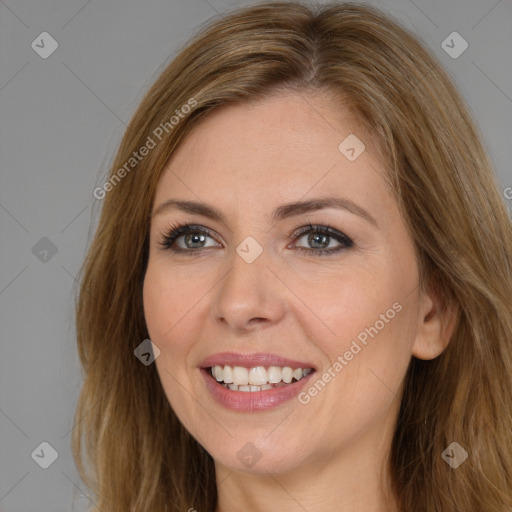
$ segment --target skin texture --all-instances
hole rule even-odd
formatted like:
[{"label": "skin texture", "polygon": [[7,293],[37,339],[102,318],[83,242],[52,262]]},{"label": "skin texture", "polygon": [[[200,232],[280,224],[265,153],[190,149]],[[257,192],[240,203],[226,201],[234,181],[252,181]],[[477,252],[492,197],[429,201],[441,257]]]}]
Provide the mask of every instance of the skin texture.
[{"label": "skin texture", "polygon": [[[209,452],[215,461],[219,498],[216,512],[237,510],[272,511],[319,510],[396,511],[394,500],[385,496],[382,479],[402,394],[402,382],[412,355],[426,360],[438,356],[449,342],[451,322],[443,329],[439,298],[430,293],[420,294],[414,247],[395,202],[384,182],[385,165],[353,117],[328,95],[282,93],[253,104],[234,104],[214,110],[187,138],[168,163],[157,189],[153,209],[170,198],[205,202],[224,212],[226,223],[172,209],[152,217],[149,260],[144,283],[144,310],[150,338],[162,351],[155,363],[167,398],[184,426]],[[348,349],[360,333],[377,322],[397,302],[403,307],[364,345],[333,379],[305,405],[295,398],[270,411],[248,413],[227,410],[212,400],[197,366],[207,355],[227,351],[244,353],[267,352],[314,364],[320,377]],[[283,203],[335,195],[350,199],[369,212],[377,220],[377,227],[349,211],[331,208],[299,215],[274,223],[269,214]],[[201,225],[213,231],[201,250],[188,241],[197,257],[174,253],[159,246],[170,224],[178,221]],[[296,230],[309,224],[327,225],[351,238],[355,245],[329,255],[314,255],[318,248],[306,235],[294,236]],[[350,133],[364,141],[367,149],[352,163],[337,148]],[[235,250],[248,235],[254,238],[264,251],[253,263],[246,263]],[[262,456],[250,469],[236,455],[250,441]],[[343,244],[330,237],[329,249]],[[185,249],[185,235],[174,243]]]}]

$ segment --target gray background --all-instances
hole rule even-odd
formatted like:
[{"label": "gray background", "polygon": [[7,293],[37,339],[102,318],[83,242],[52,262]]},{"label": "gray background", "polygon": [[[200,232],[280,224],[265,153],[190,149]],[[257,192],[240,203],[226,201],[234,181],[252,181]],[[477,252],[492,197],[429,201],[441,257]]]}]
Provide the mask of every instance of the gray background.
[{"label": "gray background", "polygon": [[[0,0],[0,236],[0,313],[1,317],[0,398],[0,511],[9,512],[86,510],[90,505],[83,495],[87,491],[78,477],[70,452],[72,419],[82,379],[75,346],[74,325],[74,296],[75,278],[96,225],[100,202],[91,195],[94,188],[102,183],[125,126],[146,89],[186,40],[208,19],[235,6],[248,5],[250,1],[216,0],[147,1],[53,0]],[[390,12],[418,35],[448,69],[473,110],[502,183],[505,201],[511,206],[506,191],[512,184],[512,34],[512,4],[510,0],[390,0],[369,2]],[[458,58],[450,57],[441,44],[455,30],[470,44]],[[45,60],[30,46],[46,31],[58,42],[58,49]],[[38,447],[45,440],[59,453],[57,459],[45,470],[30,456],[37,447],[41,462],[50,456],[48,449]]]}]

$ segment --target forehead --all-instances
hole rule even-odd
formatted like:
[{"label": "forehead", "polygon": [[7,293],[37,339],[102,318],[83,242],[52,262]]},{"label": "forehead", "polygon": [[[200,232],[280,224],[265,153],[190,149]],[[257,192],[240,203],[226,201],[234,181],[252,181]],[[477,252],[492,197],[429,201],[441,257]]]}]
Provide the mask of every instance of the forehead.
[{"label": "forehead", "polygon": [[[275,195],[284,200],[297,200],[308,194],[342,192],[347,196],[357,196],[360,200],[372,201],[374,195],[384,193],[385,163],[356,117],[332,96],[325,94],[276,94],[252,103],[235,103],[215,109],[193,130],[171,157],[159,182],[155,202],[164,200],[169,193],[221,202],[238,195],[238,201],[258,197],[263,200]],[[354,148],[357,159],[346,158],[354,155]]]}]

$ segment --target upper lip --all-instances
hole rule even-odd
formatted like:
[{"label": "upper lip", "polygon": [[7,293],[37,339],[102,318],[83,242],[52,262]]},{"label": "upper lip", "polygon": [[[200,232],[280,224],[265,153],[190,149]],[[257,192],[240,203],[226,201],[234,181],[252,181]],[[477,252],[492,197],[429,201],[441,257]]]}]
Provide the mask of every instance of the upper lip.
[{"label": "upper lip", "polygon": [[207,357],[198,365],[202,368],[207,368],[218,365],[222,366],[226,365],[231,366],[237,366],[250,368],[253,367],[262,366],[267,368],[271,366],[290,367],[294,369],[299,368],[305,369],[309,368],[316,369],[312,363],[294,360],[278,355],[267,353],[259,353],[245,354],[230,352],[222,352]]}]

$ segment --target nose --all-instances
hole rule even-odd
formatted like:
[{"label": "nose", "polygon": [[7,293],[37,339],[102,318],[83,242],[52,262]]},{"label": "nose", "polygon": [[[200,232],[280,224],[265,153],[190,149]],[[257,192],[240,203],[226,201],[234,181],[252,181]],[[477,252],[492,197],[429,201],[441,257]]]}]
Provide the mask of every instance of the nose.
[{"label": "nose", "polygon": [[285,292],[285,287],[276,275],[276,271],[270,268],[269,261],[264,251],[254,262],[248,263],[235,250],[229,262],[229,268],[219,284],[215,289],[216,293],[211,312],[216,323],[221,323],[238,333],[249,332],[259,328],[265,328],[276,324],[284,317],[286,309]]}]

